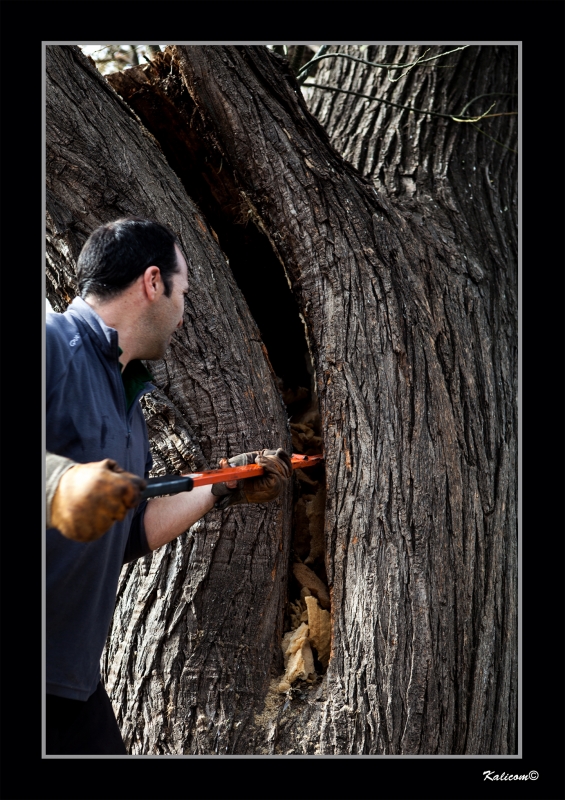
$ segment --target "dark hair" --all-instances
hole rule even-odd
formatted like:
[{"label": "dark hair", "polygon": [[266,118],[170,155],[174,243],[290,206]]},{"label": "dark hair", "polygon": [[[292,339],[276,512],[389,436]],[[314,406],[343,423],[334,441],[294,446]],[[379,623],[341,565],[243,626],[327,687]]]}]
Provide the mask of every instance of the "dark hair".
[{"label": "dark hair", "polygon": [[171,275],[178,271],[177,256],[173,245],[180,244],[174,232],[166,226],[155,221],[133,216],[119,219],[106,224],[93,231],[83,246],[77,262],[77,274],[79,291],[82,298],[90,294],[103,298],[110,298],[119,294],[134,282],[150,266],[159,266],[165,289],[165,295],[169,297],[172,288]]}]

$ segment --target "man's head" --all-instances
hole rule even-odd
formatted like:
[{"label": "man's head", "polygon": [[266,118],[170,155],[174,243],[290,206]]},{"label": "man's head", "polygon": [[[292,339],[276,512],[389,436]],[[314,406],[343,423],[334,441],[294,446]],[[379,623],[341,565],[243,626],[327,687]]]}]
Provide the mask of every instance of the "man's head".
[{"label": "man's head", "polygon": [[183,327],[184,299],[188,291],[188,268],[177,238],[167,227],[153,221],[131,217],[106,224],[93,232],[85,244],[78,259],[78,275],[81,297],[96,310],[106,324],[118,330],[120,346],[123,352],[120,361],[125,365],[132,357],[152,360],[162,358],[176,329]]},{"label": "man's head", "polygon": [[154,221],[135,217],[127,217],[106,224],[96,229],[87,240],[80,253],[77,265],[77,273],[80,296],[84,298],[90,295],[101,301],[109,300],[119,294],[138,279],[150,265],[154,265],[159,267],[165,290],[165,295],[169,297],[172,287],[172,275],[178,271],[177,255],[175,249],[179,242],[175,234],[167,227]]}]

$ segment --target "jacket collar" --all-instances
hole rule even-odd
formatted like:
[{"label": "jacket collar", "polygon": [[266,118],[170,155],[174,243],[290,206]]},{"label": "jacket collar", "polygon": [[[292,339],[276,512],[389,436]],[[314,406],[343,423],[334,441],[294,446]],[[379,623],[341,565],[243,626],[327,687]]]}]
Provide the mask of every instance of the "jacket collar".
[{"label": "jacket collar", "polygon": [[119,356],[118,341],[118,334],[117,330],[106,325],[99,315],[82,298],[76,297],[68,307],[67,312],[73,317],[78,319],[86,326],[91,337],[96,343],[105,356],[109,358],[115,358],[117,362]]}]

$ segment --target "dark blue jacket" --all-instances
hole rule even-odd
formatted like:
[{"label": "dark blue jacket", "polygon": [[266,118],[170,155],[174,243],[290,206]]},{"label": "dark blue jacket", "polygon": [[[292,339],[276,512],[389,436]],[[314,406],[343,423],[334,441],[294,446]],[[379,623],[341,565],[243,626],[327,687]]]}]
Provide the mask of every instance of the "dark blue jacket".
[{"label": "dark blue jacket", "polygon": [[[154,387],[149,383],[144,384],[128,411],[119,361],[118,332],[107,326],[88,304],[77,297],[64,314],[48,313],[46,325],[46,446],[48,451],[84,464],[111,458],[127,471],[147,477],[152,463],[146,427],[138,397]],[[143,524],[146,503],[142,503],[95,542],[80,543],[67,539],[55,527],[46,531],[46,595],[47,693],[85,701],[94,692],[100,678],[99,665],[114,608],[119,575],[123,564],[149,552]]]}]

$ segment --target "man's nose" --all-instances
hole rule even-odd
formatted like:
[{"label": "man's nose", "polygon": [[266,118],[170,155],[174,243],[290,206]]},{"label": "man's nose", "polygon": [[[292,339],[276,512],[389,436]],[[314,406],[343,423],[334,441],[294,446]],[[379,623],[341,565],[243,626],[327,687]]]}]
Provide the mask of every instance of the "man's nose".
[{"label": "man's nose", "polygon": [[183,317],[181,317],[179,323],[177,324],[177,328],[182,328],[184,320],[183,321]]}]

